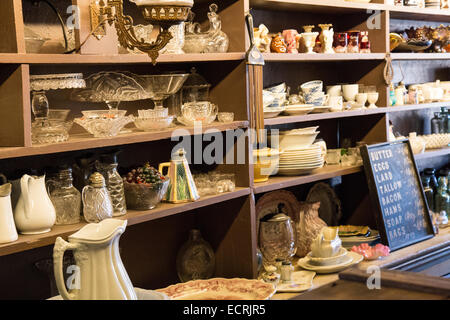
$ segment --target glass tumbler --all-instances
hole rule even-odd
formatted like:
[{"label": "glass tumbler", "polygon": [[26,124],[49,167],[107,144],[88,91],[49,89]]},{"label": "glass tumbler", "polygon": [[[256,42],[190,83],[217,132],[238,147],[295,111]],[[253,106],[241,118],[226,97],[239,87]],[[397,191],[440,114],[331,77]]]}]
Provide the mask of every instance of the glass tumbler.
[{"label": "glass tumbler", "polygon": [[343,33],[336,33],[335,35],[334,44],[335,52],[338,53],[345,53],[347,52],[348,38],[348,34],[345,32],[341,32]]},{"label": "glass tumbler", "polygon": [[348,38],[347,53],[359,53],[359,44],[360,32],[358,31],[352,31],[348,33]]}]

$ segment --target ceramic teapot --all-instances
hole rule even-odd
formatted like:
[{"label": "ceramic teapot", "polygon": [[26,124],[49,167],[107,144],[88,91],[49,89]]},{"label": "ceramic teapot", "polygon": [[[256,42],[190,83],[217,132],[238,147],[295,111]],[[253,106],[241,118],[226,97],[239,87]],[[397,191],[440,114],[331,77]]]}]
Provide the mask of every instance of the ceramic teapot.
[{"label": "ceramic teapot", "polygon": [[14,211],[14,217],[16,226],[21,234],[38,234],[48,232],[50,231],[56,220],[56,216],[55,209],[48,195],[45,184],[45,176],[30,176],[26,174],[20,179],[20,187],[21,193]]},{"label": "ceramic teapot", "polygon": [[9,182],[0,186],[0,243],[6,243],[14,241],[18,239],[18,235],[16,229],[13,216],[11,201],[11,197],[10,199],[12,185]]},{"label": "ceramic teapot", "polygon": [[322,227],[320,234],[312,241],[311,248],[312,256],[316,257],[325,258],[332,257],[336,255],[339,251],[341,247],[342,243],[341,239],[339,237],[338,232],[338,228]]},{"label": "ceramic teapot", "polygon": [[[125,230],[128,221],[110,218],[104,220],[99,223],[92,223],[85,226],[75,233],[69,236],[69,243],[59,237],[56,240],[53,252],[54,271],[57,288],[63,299],[68,300],[138,300],[131,282],[120,257],[119,250],[119,239],[121,235]],[[63,273],[63,258],[65,250],[73,250],[77,268],[79,268],[69,285],[69,292],[66,288]]]}]

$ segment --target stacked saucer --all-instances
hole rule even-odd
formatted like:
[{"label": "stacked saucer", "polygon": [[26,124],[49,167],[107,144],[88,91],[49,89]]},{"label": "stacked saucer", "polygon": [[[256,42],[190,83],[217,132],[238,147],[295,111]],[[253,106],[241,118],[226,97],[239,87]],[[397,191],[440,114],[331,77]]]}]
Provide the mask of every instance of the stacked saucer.
[{"label": "stacked saucer", "polygon": [[349,251],[344,248],[340,248],[340,250],[336,256],[325,258],[312,257],[311,252],[305,257],[298,260],[298,264],[301,268],[323,274],[328,273],[340,272],[350,266],[358,263],[363,260],[363,256],[355,252]]}]

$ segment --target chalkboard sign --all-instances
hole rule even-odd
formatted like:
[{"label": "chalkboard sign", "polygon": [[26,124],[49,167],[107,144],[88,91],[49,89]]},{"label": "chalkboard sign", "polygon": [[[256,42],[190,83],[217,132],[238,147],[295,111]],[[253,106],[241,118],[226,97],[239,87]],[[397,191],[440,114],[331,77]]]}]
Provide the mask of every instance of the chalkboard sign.
[{"label": "chalkboard sign", "polygon": [[382,242],[390,247],[391,251],[425,240],[434,236],[432,221],[419,175],[412,151],[408,140],[400,140],[393,142],[361,147],[361,154],[363,158],[365,171],[368,183],[370,195],[373,205],[377,211],[376,218]]}]

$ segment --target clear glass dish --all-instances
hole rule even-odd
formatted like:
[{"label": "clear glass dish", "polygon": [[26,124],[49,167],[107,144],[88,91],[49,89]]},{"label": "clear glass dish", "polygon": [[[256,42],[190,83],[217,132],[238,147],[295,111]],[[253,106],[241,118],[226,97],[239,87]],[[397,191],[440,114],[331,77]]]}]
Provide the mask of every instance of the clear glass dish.
[{"label": "clear glass dish", "polygon": [[86,111],[82,111],[82,113],[85,118],[92,119],[112,119],[117,118],[124,117],[127,111],[125,110],[84,110]]},{"label": "clear glass dish", "polygon": [[123,117],[107,118],[109,117],[101,118],[77,118],[73,121],[81,126],[87,131],[96,137],[112,137],[117,136],[124,126],[134,121],[134,116],[121,116]]},{"label": "clear glass dish", "polygon": [[154,118],[136,118],[135,120],[135,124],[137,128],[143,131],[148,131],[159,130],[164,129],[170,127],[173,122],[174,118],[174,116],[166,116],[168,117]]},{"label": "clear glass dish", "polygon": [[66,74],[59,74],[37,75],[30,75],[30,85],[32,91],[44,91],[62,89],[85,88],[86,84],[82,73],[70,73]]}]

